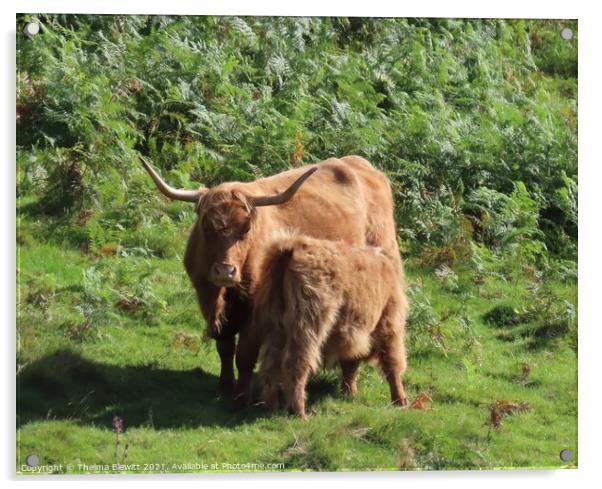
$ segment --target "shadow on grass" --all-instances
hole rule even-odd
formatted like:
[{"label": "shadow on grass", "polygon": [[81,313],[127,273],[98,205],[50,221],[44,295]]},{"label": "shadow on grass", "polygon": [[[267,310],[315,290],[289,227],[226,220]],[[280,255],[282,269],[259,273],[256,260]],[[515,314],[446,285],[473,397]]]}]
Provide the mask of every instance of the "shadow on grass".
[{"label": "shadow on grass", "polygon": [[505,331],[496,335],[498,339],[508,342],[513,342],[522,341],[524,349],[531,350],[539,350],[550,347],[554,342],[562,338],[568,334],[570,326],[566,321],[559,320],[557,321],[547,322],[540,324],[521,326]]},{"label": "shadow on grass", "polygon": [[[198,368],[184,371],[162,369],[152,366],[115,366],[94,362],[68,350],[60,350],[26,366],[17,376],[17,427],[37,420],[56,419],[72,420],[81,424],[112,426],[113,417],[118,416],[123,419],[126,427],[145,426],[158,429],[171,428],[192,428],[200,426],[217,426],[232,427],[242,423],[248,423],[270,415],[261,405],[239,410],[217,396],[218,377]],[[320,378],[310,384],[310,395],[312,402],[337,390],[337,383]]]},{"label": "shadow on grass", "polygon": [[526,378],[520,374],[499,372],[486,372],[484,375],[490,378],[504,381],[508,383],[513,384],[520,385],[526,388],[538,388],[542,386],[541,380]]},{"label": "shadow on grass", "polygon": [[120,416],[127,427],[138,426],[147,426],[159,429],[164,428],[210,426],[231,426],[267,415],[260,409],[254,407],[237,412],[217,396],[218,378],[200,369],[184,371],[170,370],[149,366],[113,366],[91,361],[71,351],[61,350],[26,366],[17,378],[17,426],[38,420],[53,419],[68,419],[84,424],[97,424],[110,427],[114,416]]}]

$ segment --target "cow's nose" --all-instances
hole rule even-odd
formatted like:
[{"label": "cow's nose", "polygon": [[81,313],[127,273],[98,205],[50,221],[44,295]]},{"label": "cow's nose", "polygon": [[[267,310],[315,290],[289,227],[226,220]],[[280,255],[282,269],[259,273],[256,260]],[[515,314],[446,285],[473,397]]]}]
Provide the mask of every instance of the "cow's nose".
[{"label": "cow's nose", "polygon": [[230,279],[234,278],[236,272],[236,268],[234,265],[227,263],[218,263],[214,265],[216,274],[216,276]]}]

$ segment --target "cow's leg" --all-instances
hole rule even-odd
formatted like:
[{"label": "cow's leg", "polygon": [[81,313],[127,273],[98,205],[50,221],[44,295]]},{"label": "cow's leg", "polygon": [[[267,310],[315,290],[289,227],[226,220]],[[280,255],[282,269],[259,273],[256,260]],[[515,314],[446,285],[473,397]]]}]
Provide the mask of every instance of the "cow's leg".
[{"label": "cow's leg", "polygon": [[353,359],[354,360],[341,360],[340,364],[342,371],[342,389],[344,393],[353,396],[357,395],[357,382],[358,368],[361,361]]},{"label": "cow's leg", "polygon": [[261,343],[261,337],[248,325],[241,331],[236,351],[236,364],[238,372],[238,380],[236,384],[235,395],[235,402],[238,407],[245,407],[250,403],[253,372],[256,364]]},{"label": "cow's leg", "polygon": [[221,363],[221,367],[219,385],[221,394],[225,397],[230,398],[233,392],[235,382],[234,369],[233,365],[234,361],[235,347],[235,335],[227,335],[216,338],[216,344]]}]

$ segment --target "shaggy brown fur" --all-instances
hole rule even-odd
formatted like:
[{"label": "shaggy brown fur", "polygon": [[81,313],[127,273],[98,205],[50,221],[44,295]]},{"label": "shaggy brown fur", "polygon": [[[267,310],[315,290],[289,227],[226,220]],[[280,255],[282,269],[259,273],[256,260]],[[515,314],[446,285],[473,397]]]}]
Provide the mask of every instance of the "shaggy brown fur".
[{"label": "shaggy brown fur", "polygon": [[[192,228],[184,259],[185,268],[196,291],[209,336],[215,338],[221,361],[220,385],[224,392],[231,393],[234,386],[233,362],[235,353],[239,379],[235,394],[244,403],[248,397],[251,377],[256,362],[260,339],[251,335],[249,327],[254,301],[251,289],[263,272],[260,265],[271,235],[277,230],[294,229],[304,234],[322,239],[343,241],[349,244],[380,246],[393,257],[393,266],[401,277],[403,273],[396,240],[392,195],[388,179],[367,161],[359,156],[347,156],[340,159],[332,158],[316,164],[319,170],[306,181],[292,199],[281,205],[254,208],[252,201],[253,196],[277,194],[287,188],[311,166],[298,168],[248,183],[230,182],[200,191],[202,195],[197,205],[198,220]],[[234,272],[230,280],[223,280],[223,270]],[[234,339],[239,333],[238,346]]]},{"label": "shaggy brown fur", "polygon": [[357,369],[360,361],[373,358],[378,361],[390,386],[392,403],[405,406],[407,402],[401,379],[406,366],[404,339],[404,328],[408,305],[398,271],[396,258],[388,256],[381,248],[350,246],[346,243],[319,240],[305,236],[288,236],[275,239],[268,249],[263,270],[265,274],[255,291],[256,307],[254,314],[254,326],[264,338],[261,369],[264,382],[264,400],[272,409],[277,403],[279,388],[283,390],[290,411],[305,419],[305,387],[309,373],[316,371],[322,362],[340,361],[343,372],[343,389],[352,395],[356,393]]}]

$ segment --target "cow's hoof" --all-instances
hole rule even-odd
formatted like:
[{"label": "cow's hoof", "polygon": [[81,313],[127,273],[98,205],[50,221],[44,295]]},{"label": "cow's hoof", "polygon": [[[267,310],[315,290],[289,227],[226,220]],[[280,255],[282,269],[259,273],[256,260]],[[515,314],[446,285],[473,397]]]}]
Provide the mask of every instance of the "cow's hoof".
[{"label": "cow's hoof", "polygon": [[234,384],[232,383],[224,382],[220,382],[220,383],[217,390],[217,397],[224,399],[232,399],[234,395]]},{"label": "cow's hoof", "polygon": [[239,410],[244,409],[250,406],[250,401],[248,396],[244,394],[241,394],[234,396],[233,403],[234,407]]}]

